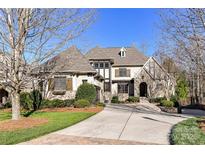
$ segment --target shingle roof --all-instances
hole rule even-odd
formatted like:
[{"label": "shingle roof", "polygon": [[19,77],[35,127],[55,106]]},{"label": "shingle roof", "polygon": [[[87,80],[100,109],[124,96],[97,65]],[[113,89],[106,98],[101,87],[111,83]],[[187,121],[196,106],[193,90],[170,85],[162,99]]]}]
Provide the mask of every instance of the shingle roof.
[{"label": "shingle roof", "polygon": [[88,59],[91,60],[99,60],[108,59],[112,59],[114,62],[113,66],[130,66],[143,65],[148,59],[145,55],[140,52],[134,47],[129,47],[125,48],[126,50],[126,55],[125,57],[121,57],[120,55],[120,51],[121,47],[118,47],[104,48],[97,47],[92,49],[84,56]]},{"label": "shingle roof", "polygon": [[96,70],[92,67],[87,59],[81,53],[75,46],[73,46],[71,47],[57,55],[47,62],[47,64],[50,64],[55,63],[55,66],[51,68],[54,69],[56,69],[56,72],[63,72],[80,73],[96,73]]}]

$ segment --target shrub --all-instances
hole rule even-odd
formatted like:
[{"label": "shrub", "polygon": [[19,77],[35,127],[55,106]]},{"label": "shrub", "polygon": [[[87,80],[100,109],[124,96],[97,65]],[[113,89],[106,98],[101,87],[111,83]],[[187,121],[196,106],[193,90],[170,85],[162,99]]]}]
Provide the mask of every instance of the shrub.
[{"label": "shrub", "polygon": [[20,104],[23,109],[28,110],[33,110],[33,101],[31,97],[31,94],[27,92],[22,92],[20,95]]},{"label": "shrub", "polygon": [[74,102],[75,104],[75,99],[68,99],[64,100],[64,107],[69,107],[73,106]]},{"label": "shrub", "polygon": [[62,100],[56,99],[52,99],[54,100],[43,100],[42,105],[43,108],[49,108],[62,107],[64,102]]},{"label": "shrub", "polygon": [[84,99],[80,99],[78,100],[74,103],[74,107],[77,108],[84,108],[90,106],[91,104],[88,100]]},{"label": "shrub", "polygon": [[38,90],[33,90],[31,93],[31,99],[33,102],[33,109],[34,111],[40,108],[40,107],[42,100],[42,95],[40,91]]},{"label": "shrub", "polygon": [[181,74],[177,80],[176,91],[176,95],[179,101],[180,100],[186,100],[188,96],[188,83],[184,74]]},{"label": "shrub", "polygon": [[175,104],[171,101],[166,100],[162,100],[160,104],[161,106],[168,107],[173,107],[174,105]]},{"label": "shrub", "polygon": [[33,90],[33,91],[29,93],[30,92],[22,92],[20,95],[20,99],[21,107],[26,110],[34,110],[34,111],[40,108],[41,103],[42,101],[42,97],[41,92],[37,90]]},{"label": "shrub", "polygon": [[85,84],[80,85],[77,90],[76,95],[76,100],[85,99],[89,101],[91,103],[93,103],[96,98],[96,90],[94,86],[94,85],[87,83],[83,83]]},{"label": "shrub", "polygon": [[7,108],[11,108],[12,106],[11,102],[7,102],[0,107],[1,108],[5,108],[3,109]]},{"label": "shrub", "polygon": [[104,104],[105,103],[99,102],[95,104],[98,106],[103,107],[107,106]]},{"label": "shrub", "polygon": [[162,100],[166,100],[166,98],[164,97],[157,97],[155,98],[150,98],[149,101],[151,103],[161,103]]},{"label": "shrub", "polygon": [[170,102],[171,100],[174,104],[174,107],[178,107],[179,105],[177,98],[177,96],[173,95],[172,95],[170,99]]},{"label": "shrub", "polygon": [[62,100],[56,99],[50,100],[44,99],[46,100],[43,100],[41,104],[42,104],[41,107],[44,108],[52,108],[59,107],[57,108],[65,107],[69,107],[73,105],[75,101],[74,99],[70,99]]},{"label": "shrub", "polygon": [[112,103],[118,103],[119,101],[119,100],[118,96],[113,96],[111,102]]},{"label": "shrub", "polygon": [[119,104],[121,104],[125,103],[125,101],[118,101]]},{"label": "shrub", "polygon": [[51,108],[52,107],[64,107],[64,101],[59,99],[54,99],[50,101]]},{"label": "shrub", "polygon": [[127,100],[129,102],[139,102],[139,100],[140,102],[139,97],[130,96]]}]

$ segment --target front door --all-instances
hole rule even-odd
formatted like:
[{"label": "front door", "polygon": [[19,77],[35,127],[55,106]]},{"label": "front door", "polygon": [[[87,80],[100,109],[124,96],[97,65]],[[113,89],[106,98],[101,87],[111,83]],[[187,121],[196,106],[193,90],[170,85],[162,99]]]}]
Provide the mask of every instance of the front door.
[{"label": "front door", "polygon": [[145,82],[143,82],[141,83],[140,84],[139,88],[140,92],[140,97],[147,97],[147,84]]}]

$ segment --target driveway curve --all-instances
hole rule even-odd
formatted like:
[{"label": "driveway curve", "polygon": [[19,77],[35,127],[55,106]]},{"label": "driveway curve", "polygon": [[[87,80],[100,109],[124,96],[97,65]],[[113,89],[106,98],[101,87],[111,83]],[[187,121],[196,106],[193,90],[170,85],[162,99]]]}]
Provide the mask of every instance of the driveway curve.
[{"label": "driveway curve", "polygon": [[[59,131],[44,136],[24,143],[22,144],[61,144],[66,143],[70,144],[70,137],[75,141],[76,139],[76,144],[81,144],[81,142],[77,139],[83,140],[92,139],[94,145],[96,141],[103,140],[102,144],[112,144],[112,141],[116,142],[120,141],[119,144],[169,144],[169,137],[171,129],[175,124],[187,118],[189,116],[182,115],[161,113],[157,112],[144,111],[140,111],[135,108],[117,105],[108,105],[104,110],[97,114],[77,124]],[[110,142],[103,142],[107,140],[106,139]],[[82,144],[87,143],[89,142],[84,142]]]}]

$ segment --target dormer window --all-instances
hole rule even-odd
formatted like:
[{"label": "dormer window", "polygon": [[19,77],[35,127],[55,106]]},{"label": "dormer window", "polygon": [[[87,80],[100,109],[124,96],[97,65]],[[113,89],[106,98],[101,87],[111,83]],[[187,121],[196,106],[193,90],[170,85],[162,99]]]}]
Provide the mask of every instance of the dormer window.
[{"label": "dormer window", "polygon": [[120,51],[120,56],[122,57],[126,57],[126,50],[123,46]]}]

